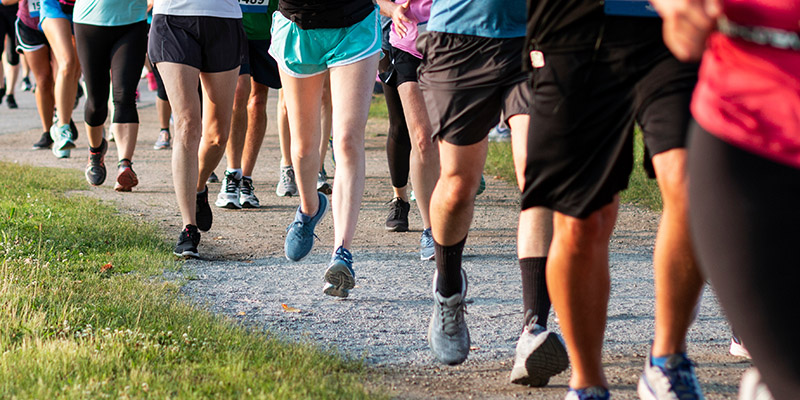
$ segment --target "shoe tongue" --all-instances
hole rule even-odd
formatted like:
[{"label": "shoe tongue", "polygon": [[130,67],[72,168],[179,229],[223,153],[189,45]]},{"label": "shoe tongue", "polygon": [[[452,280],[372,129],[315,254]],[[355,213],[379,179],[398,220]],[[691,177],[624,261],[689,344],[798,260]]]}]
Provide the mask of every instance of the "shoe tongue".
[{"label": "shoe tongue", "polygon": [[680,354],[674,354],[669,356],[666,361],[664,365],[666,369],[670,369],[671,370],[676,368],[683,364],[686,360],[686,359],[683,355],[679,353]]},{"label": "shoe tongue", "polygon": [[[452,307],[456,306],[461,303],[462,299],[462,297],[460,293],[458,293],[446,298],[442,297],[442,303],[448,306],[448,307]],[[441,294],[438,295],[441,297]]]}]

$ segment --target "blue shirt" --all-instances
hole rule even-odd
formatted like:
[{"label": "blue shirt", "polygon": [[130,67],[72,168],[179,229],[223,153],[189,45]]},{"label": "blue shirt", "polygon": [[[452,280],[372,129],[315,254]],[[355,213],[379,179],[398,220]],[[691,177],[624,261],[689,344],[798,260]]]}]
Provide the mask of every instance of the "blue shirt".
[{"label": "blue shirt", "polygon": [[525,0],[433,0],[430,17],[427,29],[431,31],[470,35],[494,38],[507,38],[524,37],[526,33],[526,7]]},{"label": "blue shirt", "polygon": [[100,26],[121,26],[136,23],[147,19],[147,0],[77,0],[73,12],[73,21],[76,23]]}]

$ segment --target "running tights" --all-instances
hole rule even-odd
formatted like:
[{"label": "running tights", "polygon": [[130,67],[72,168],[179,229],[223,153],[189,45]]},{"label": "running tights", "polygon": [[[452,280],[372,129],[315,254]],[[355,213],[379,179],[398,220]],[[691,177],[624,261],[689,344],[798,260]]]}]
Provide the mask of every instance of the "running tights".
[{"label": "running tights", "polygon": [[796,399],[800,390],[800,339],[797,328],[800,315],[800,211],[797,195],[800,191],[800,169],[777,163],[730,145],[693,124],[689,152],[690,200],[690,220],[696,252],[702,268],[711,281],[720,302],[735,331],[747,348],[764,381],[776,399]]},{"label": "running tights", "polygon": [[381,83],[383,87],[389,118],[389,129],[386,146],[386,150],[392,185],[397,188],[406,187],[409,175],[410,156],[412,148],[408,129],[399,93],[396,87]]},{"label": "running tights", "polygon": [[112,122],[117,123],[138,123],[139,121],[135,98],[138,84],[143,66],[147,49],[147,24],[145,20],[131,25],[117,26],[99,26],[74,23],[77,49],[85,80],[87,92],[87,99],[84,118],[88,125],[95,127],[103,125],[108,115],[109,84],[113,82],[113,101],[115,109]]}]

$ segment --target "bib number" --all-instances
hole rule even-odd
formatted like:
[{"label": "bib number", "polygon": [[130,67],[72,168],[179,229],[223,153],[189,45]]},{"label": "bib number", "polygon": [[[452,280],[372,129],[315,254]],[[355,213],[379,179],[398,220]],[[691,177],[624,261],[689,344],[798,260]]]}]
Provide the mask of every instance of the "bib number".
[{"label": "bib number", "polygon": [[242,12],[251,13],[268,13],[269,5],[269,0],[238,0]]},{"label": "bib number", "polygon": [[41,0],[29,0],[28,3],[28,9],[29,13],[32,18],[37,18],[40,16]]}]

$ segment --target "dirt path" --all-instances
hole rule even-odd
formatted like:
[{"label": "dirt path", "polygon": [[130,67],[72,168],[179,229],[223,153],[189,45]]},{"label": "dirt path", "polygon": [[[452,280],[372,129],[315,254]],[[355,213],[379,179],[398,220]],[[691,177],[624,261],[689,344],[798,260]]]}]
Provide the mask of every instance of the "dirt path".
[{"label": "dirt path", "polygon": [[[411,233],[387,233],[382,227],[391,193],[384,148],[386,121],[370,121],[367,130],[367,184],[354,247],[357,286],[346,301],[334,300],[321,294],[322,278],[333,240],[331,217],[326,217],[317,231],[320,238],[311,256],[299,264],[286,261],[282,254],[285,229],[290,222],[299,199],[277,197],[274,192],[279,162],[278,141],[274,123],[275,95],[271,93],[268,109],[271,120],[254,178],[262,209],[233,211],[214,208],[214,227],[203,235],[200,250],[204,260],[186,262],[183,271],[190,279],[183,290],[194,302],[255,327],[269,329],[291,340],[310,340],[367,360],[377,371],[369,376],[371,386],[390,389],[398,398],[495,399],[515,398],[560,399],[565,395],[568,372],[555,377],[547,388],[533,389],[506,384],[520,325],[521,291],[515,255],[515,232],[518,201],[514,187],[488,177],[488,190],[478,198],[474,222],[465,252],[465,268],[470,278],[468,323],[475,347],[466,363],[455,368],[435,365],[424,341],[430,307],[430,281],[435,264],[416,260],[421,220],[412,206]],[[615,399],[636,398],[635,388],[653,332],[652,248],[659,215],[624,205],[611,245],[612,291],[604,356]],[[115,204],[122,212],[159,224],[170,243],[177,239],[181,223],[171,184],[170,152],[151,149],[157,134],[152,94],[143,87],[140,111],[142,126],[134,162],[141,184],[130,194],[113,192],[115,146],[109,151],[109,180],[101,187],[82,186],[75,191]],[[690,330],[689,352],[698,365],[698,376],[708,399],[735,398],[739,377],[750,364],[727,354],[729,331],[711,291],[706,293],[697,323]],[[17,96],[21,109],[13,112],[0,106],[0,160],[83,170],[86,162],[86,139],[83,127],[72,159],[56,160],[50,152],[29,150],[40,134],[31,94],[21,93]],[[283,313],[281,303],[300,309],[300,313]],[[221,186],[214,184],[210,186],[212,201]],[[557,319],[551,316],[551,329],[558,330]],[[333,171],[329,158],[326,163],[329,174]],[[224,165],[216,170],[221,177]]]}]

